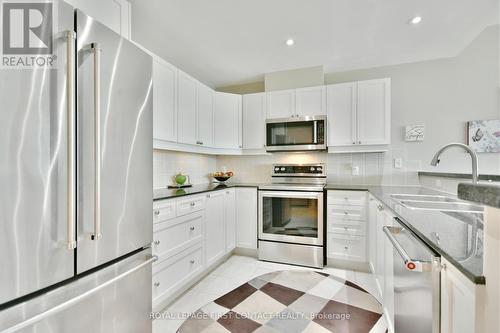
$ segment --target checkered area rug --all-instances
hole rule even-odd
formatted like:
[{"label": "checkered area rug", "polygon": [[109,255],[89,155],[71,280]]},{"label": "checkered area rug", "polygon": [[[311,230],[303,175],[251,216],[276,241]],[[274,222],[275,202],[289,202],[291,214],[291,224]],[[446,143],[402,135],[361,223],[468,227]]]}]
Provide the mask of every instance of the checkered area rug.
[{"label": "checkered area rug", "polygon": [[299,332],[320,333],[325,332],[348,333],[385,333],[387,329],[381,305],[373,296],[359,286],[341,278],[319,272],[299,270],[273,272],[257,277],[222,296],[193,313],[179,328],[178,333],[220,333],[224,332],[241,333],[274,333],[278,332],[289,333]]}]

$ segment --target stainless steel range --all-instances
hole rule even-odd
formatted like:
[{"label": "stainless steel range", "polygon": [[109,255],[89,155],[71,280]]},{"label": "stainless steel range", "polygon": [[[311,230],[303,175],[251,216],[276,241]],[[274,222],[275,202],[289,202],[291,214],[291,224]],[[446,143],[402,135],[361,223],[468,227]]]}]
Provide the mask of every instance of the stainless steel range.
[{"label": "stainless steel range", "polygon": [[318,163],[314,164],[273,164],[272,179],[272,184],[259,187],[259,214],[258,233],[259,259],[262,260],[314,267],[323,267],[323,247],[324,241],[323,224],[323,190],[326,183],[326,171],[325,164]]}]

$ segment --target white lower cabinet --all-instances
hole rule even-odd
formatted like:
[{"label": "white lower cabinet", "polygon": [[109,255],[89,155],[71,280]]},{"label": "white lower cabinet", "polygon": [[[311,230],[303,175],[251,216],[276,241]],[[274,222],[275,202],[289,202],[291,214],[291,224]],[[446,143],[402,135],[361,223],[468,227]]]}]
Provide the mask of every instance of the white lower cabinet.
[{"label": "white lower cabinet", "polygon": [[258,218],[257,209],[257,188],[247,187],[238,187],[236,190],[236,247],[239,248],[249,250],[257,250],[257,222]]},{"label": "white lower cabinet", "polygon": [[466,277],[442,257],[442,263],[445,267],[441,272],[441,333],[470,333],[479,332],[476,328],[477,323],[476,310],[476,286]]},{"label": "white lower cabinet", "polygon": [[327,259],[336,260],[342,260],[345,264],[354,263],[364,263],[367,261],[366,254],[366,217],[367,213],[366,202],[367,191],[340,191],[328,191],[327,196]]},{"label": "white lower cabinet", "polygon": [[207,196],[205,212],[205,253],[207,266],[209,266],[222,257],[225,253],[225,191],[219,191],[215,192],[210,192]]},{"label": "white lower cabinet", "polygon": [[[155,201],[153,205],[153,254],[159,257],[153,265],[152,291],[153,295],[153,307],[154,311],[162,309],[199,279],[205,273],[235,249],[237,245],[247,248],[254,246],[256,250],[257,232],[257,188],[227,188],[202,194]],[[244,235],[244,240],[240,236],[237,243],[237,235]]]},{"label": "white lower cabinet", "polygon": [[225,243],[226,247],[226,253],[227,253],[235,249],[236,245],[236,198],[235,189],[233,188],[227,190],[225,196],[225,206],[224,210],[225,214],[225,224],[226,231],[225,233],[226,239]]}]

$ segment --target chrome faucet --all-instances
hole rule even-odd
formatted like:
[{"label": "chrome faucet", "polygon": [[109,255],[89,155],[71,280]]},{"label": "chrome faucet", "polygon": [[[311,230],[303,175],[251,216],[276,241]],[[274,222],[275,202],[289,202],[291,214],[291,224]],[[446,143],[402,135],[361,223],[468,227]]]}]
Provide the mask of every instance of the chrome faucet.
[{"label": "chrome faucet", "polygon": [[478,161],[476,152],[474,151],[467,145],[459,143],[450,143],[441,148],[434,156],[431,162],[432,167],[433,166],[437,166],[439,164],[440,160],[439,158],[442,153],[452,147],[456,147],[461,148],[470,154],[472,161],[472,180],[473,184],[476,184],[478,180]]}]

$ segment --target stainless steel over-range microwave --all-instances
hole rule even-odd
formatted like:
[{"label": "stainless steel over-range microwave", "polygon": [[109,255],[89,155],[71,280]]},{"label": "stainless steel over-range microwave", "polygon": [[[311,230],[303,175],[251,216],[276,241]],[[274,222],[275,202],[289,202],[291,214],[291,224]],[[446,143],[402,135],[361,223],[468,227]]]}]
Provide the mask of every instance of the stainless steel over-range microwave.
[{"label": "stainless steel over-range microwave", "polygon": [[282,151],[299,151],[322,150],[326,150],[326,116],[323,115],[319,116],[302,116],[289,118],[273,119],[266,120],[266,150],[271,152]]}]

